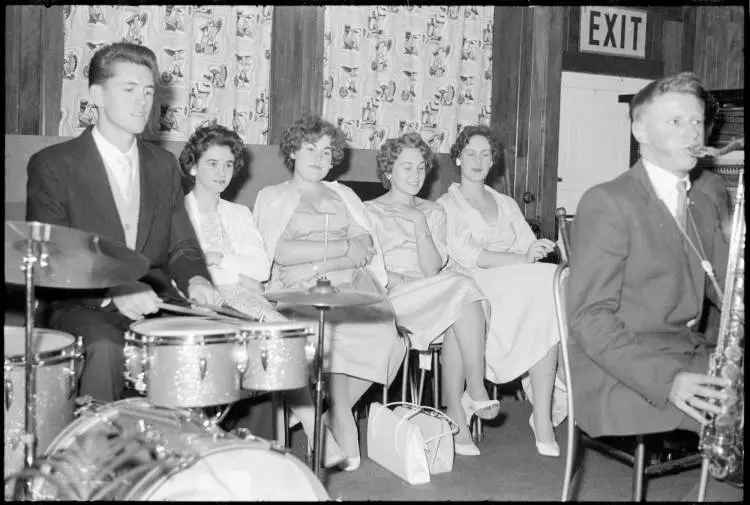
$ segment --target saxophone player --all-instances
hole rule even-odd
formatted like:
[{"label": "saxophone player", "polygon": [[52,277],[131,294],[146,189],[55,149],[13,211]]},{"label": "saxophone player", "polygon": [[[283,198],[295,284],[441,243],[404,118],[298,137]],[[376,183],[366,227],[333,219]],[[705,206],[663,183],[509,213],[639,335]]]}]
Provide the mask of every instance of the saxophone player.
[{"label": "saxophone player", "polygon": [[721,410],[709,400],[727,400],[727,393],[719,389],[729,385],[727,379],[706,375],[711,343],[696,329],[706,297],[720,308],[718,283],[723,281],[727,262],[728,244],[717,208],[703,191],[690,191],[689,173],[698,163],[691,149],[704,145],[706,112],[713,109],[712,99],[693,73],[682,73],[651,82],[637,93],[630,104],[631,130],[640,147],[640,158],[629,170],[613,180],[591,188],[581,198],[571,232],[571,255],[567,307],[571,335],[570,344],[573,390],[579,426],[592,436],[649,434],[681,429],[700,433],[700,427]]}]

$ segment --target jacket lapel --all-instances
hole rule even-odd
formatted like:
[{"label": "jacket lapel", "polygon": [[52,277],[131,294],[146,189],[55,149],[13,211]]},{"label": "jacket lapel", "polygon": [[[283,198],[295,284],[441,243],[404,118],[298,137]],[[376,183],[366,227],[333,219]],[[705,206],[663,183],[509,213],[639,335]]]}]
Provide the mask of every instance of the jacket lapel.
[{"label": "jacket lapel", "polygon": [[[699,311],[702,304],[702,290],[697,288],[704,279],[700,261],[685,239],[676,222],[666,205],[658,197],[651,181],[640,159],[631,170],[636,182],[637,190],[645,201],[649,215],[659,229],[662,235],[672,251],[684,275],[690,277]],[[693,233],[690,237],[697,246]]]},{"label": "jacket lapel", "polygon": [[92,127],[90,127],[80,136],[83,147],[82,152],[82,162],[80,166],[84,173],[82,178],[89,181],[88,186],[93,189],[87,197],[92,209],[97,209],[105,223],[106,235],[123,243],[126,241],[125,234],[113,192],[103,160],[92,135]]},{"label": "jacket lapel", "polygon": [[138,138],[139,168],[140,192],[140,206],[136,244],[136,252],[142,252],[150,232],[153,222],[156,202],[158,198],[158,187],[166,182],[158,180],[158,170],[152,170],[153,160],[150,150],[145,147],[142,140]]}]

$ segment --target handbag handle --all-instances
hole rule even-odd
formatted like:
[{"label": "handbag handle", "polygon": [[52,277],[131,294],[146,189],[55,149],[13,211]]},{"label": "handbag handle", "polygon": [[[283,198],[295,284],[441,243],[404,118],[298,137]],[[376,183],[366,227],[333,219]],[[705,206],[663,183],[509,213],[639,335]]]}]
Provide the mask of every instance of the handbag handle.
[{"label": "handbag handle", "polygon": [[412,411],[402,417],[403,421],[407,420],[412,417],[421,412],[436,417],[446,420],[451,428],[450,431],[441,433],[425,440],[425,444],[443,436],[450,434],[454,435],[459,432],[459,425],[444,413],[441,411],[432,407],[420,405],[408,402],[391,402],[383,406],[383,408],[398,405],[404,406],[412,408]]}]

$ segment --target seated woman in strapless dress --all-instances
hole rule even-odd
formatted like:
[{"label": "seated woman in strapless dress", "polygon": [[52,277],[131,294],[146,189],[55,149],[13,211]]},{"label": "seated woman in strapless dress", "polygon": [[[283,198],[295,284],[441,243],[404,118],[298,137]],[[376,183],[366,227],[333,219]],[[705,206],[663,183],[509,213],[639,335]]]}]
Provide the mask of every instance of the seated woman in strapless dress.
[{"label": "seated woman in strapless dress", "polygon": [[[271,263],[268,259],[263,241],[248,207],[222,199],[221,194],[227,187],[234,176],[242,170],[246,162],[244,143],[237,133],[221,125],[210,125],[197,129],[188,140],[179,158],[180,166],[183,173],[183,185],[188,192],[185,197],[186,208],[204,253],[212,280],[224,297],[227,305],[260,321],[271,322],[283,322],[289,320],[282,315],[264,298],[262,284],[269,279]],[[308,388],[285,392],[285,399],[296,417],[301,421],[304,430],[310,441],[314,432],[314,408]],[[324,436],[326,446],[324,464],[330,466],[343,460],[343,455],[331,436]]]},{"label": "seated woman in strapless dress", "polygon": [[418,133],[407,133],[396,139],[389,139],[384,142],[377,157],[377,175],[388,192],[384,195],[366,203],[382,249],[389,278],[388,290],[398,323],[410,330],[412,347],[423,350],[444,335],[442,355],[442,381],[447,413],[461,428],[454,438],[456,454],[469,456],[480,455],[479,450],[472,441],[468,426],[471,416],[476,415],[484,419],[494,418],[499,412],[499,401],[489,399],[484,384],[484,367],[485,340],[489,319],[489,303],[472,278],[442,269],[447,261],[445,212],[439,204],[417,197],[434,162],[434,157],[429,146]]},{"label": "seated woman in strapless dress", "polygon": [[461,175],[460,183],[453,183],[438,200],[447,213],[447,245],[453,268],[470,276],[475,280],[489,300],[491,307],[491,319],[486,351],[486,377],[494,383],[508,383],[528,372],[533,410],[529,423],[534,433],[538,452],[547,456],[560,456],[552,421],[552,397],[556,377],[559,337],[554,318],[552,278],[556,266],[537,262],[554,249],[555,243],[547,239],[536,239],[516,202],[492,189],[484,182],[501,151],[487,126],[468,126],[461,131],[451,150],[451,156]]},{"label": "seated woman in strapless dress", "polygon": [[[373,383],[390,384],[402,363],[406,348],[396,329],[394,314],[385,289],[387,279],[379,244],[370,224],[364,204],[351,189],[336,182],[323,181],[333,165],[341,161],[345,142],[343,131],[316,116],[308,116],[298,121],[284,132],[280,150],[287,167],[292,173],[291,179],[278,185],[263,188],[258,194],[254,208],[254,215],[265,244],[268,257],[273,259],[269,289],[288,288],[310,288],[322,276],[327,277],[335,287],[371,293],[383,298],[379,303],[365,306],[333,308],[325,313],[330,329],[325,331],[324,371],[328,373],[329,409],[326,415],[336,440],[349,458],[342,468],[352,471],[359,466],[360,458],[357,429],[351,408]],[[286,307],[279,303],[278,310],[292,319],[318,319],[316,308],[302,306]]]}]

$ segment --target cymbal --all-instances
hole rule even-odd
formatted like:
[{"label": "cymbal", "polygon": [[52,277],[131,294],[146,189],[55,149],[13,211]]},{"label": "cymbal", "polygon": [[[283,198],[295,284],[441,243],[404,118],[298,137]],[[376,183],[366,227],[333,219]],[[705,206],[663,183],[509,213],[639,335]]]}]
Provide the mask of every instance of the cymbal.
[{"label": "cymbal", "polygon": [[111,287],[132,282],[142,277],[148,269],[149,261],[142,255],[129,248],[124,244],[95,234],[57,225],[37,222],[5,221],[5,281],[14,284],[25,284],[25,273],[22,268],[29,244],[32,244],[37,258],[46,256],[43,261],[35,265],[34,286],[75,289],[90,289]]},{"label": "cymbal", "polygon": [[344,289],[339,289],[329,286],[322,288],[319,286],[307,289],[284,289],[276,290],[264,293],[265,297],[272,301],[286,303],[293,305],[311,306],[321,308],[329,308],[365,305],[375,303],[383,300],[383,296],[370,293]]}]

